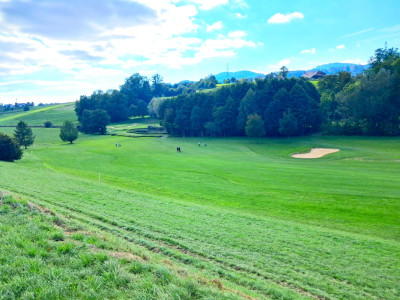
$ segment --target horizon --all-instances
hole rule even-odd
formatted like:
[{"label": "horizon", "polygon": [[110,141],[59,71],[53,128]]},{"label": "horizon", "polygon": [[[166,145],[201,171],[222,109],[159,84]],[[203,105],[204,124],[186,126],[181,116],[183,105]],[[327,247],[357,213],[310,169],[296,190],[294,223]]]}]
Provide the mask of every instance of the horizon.
[{"label": "horizon", "polygon": [[[52,99],[56,102],[44,102],[39,100],[37,101],[23,101],[16,99],[15,100],[15,101],[4,102],[0,102],[0,104],[5,105],[19,103],[33,102],[35,106],[38,106],[38,104],[53,105],[61,104],[74,103],[79,100],[80,95],[77,99],[73,100],[61,101],[57,102],[57,99]],[[280,70],[272,71],[269,73],[262,73],[255,71],[241,69],[243,70],[233,71],[229,71],[229,73],[247,72],[251,72],[262,75],[267,75],[271,73],[278,73],[279,71]],[[173,85],[178,83],[187,81],[194,82],[199,81],[197,80],[194,81],[190,80],[183,79],[179,81],[172,83],[168,82],[165,83]],[[202,79],[212,75],[216,76],[220,74],[226,73],[228,73],[223,71],[215,74],[210,74],[206,76],[201,77],[200,79]],[[307,70],[289,70],[289,74],[291,72],[296,72],[309,71]],[[354,64],[348,63],[348,65],[355,65],[366,66],[369,64]],[[339,62],[332,62],[334,63],[330,63],[322,65],[320,65],[322,66],[330,64],[339,64]],[[314,69],[318,68],[319,66],[315,66]],[[107,90],[103,90],[103,92],[107,92]],[[342,63],[345,64],[347,63]]]},{"label": "horizon", "polygon": [[366,64],[377,48],[384,48],[387,41],[389,48],[400,48],[400,23],[398,19],[400,9],[395,0],[387,0],[377,3],[372,0],[364,1],[360,10],[360,1],[337,1],[333,3],[315,3],[311,1],[280,3],[260,3],[254,0],[128,0],[115,0],[94,5],[93,0],[76,5],[75,1],[59,1],[55,3],[49,0],[26,1],[14,0],[0,0],[0,25],[3,29],[0,35],[0,103],[7,104],[16,102],[57,103],[74,102],[82,95],[88,95],[97,90],[118,89],[131,74],[138,73],[148,77],[156,73],[161,74],[167,83],[177,83],[184,80],[196,81],[209,75],[224,72],[227,65],[233,70],[244,70],[264,74],[276,71],[284,65],[291,71],[308,70],[324,64],[337,62],[342,63]]}]

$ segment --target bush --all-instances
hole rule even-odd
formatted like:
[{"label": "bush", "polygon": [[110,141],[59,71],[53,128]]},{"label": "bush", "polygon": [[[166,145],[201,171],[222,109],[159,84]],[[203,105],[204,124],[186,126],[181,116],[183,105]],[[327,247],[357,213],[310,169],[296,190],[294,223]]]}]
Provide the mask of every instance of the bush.
[{"label": "bush", "polygon": [[12,161],[21,159],[22,155],[22,151],[16,141],[7,135],[0,133],[0,160],[14,162]]},{"label": "bush", "polygon": [[44,121],[44,126],[47,128],[51,128],[53,124],[51,123],[53,122],[47,121],[45,123]]}]

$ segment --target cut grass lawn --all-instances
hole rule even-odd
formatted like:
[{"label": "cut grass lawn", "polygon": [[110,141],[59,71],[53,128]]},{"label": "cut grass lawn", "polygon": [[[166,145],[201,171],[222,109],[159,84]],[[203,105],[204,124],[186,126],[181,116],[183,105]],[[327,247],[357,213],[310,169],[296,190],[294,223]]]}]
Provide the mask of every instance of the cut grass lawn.
[{"label": "cut grass lawn", "polygon": [[[35,145],[25,153],[23,159],[15,163],[0,163],[0,188],[14,192],[73,220],[79,224],[90,227],[163,256],[212,280],[214,278],[227,287],[253,297],[286,298],[399,299],[400,265],[400,138],[340,137],[307,137],[287,139],[263,139],[257,144],[255,140],[243,138],[216,139],[170,138],[137,139],[117,137],[123,147],[115,147],[115,137],[82,135],[75,145],[60,143],[57,129],[32,129],[37,137]],[[342,151],[314,160],[301,160],[290,157],[292,153],[307,152],[313,147],[338,148]],[[178,145],[182,150],[181,154],[176,152]],[[12,128],[0,128],[5,132]]]},{"label": "cut grass lawn", "polygon": [[220,291],[216,285],[204,278],[201,284],[182,268],[167,261],[161,261],[156,255],[138,247],[129,247],[114,238],[98,232],[91,232],[79,225],[62,219],[51,212],[27,203],[26,201],[16,200],[6,197],[0,205],[0,218],[1,222],[0,233],[0,299],[143,299],[187,299],[222,298],[226,299],[239,298],[239,296],[229,291]]}]

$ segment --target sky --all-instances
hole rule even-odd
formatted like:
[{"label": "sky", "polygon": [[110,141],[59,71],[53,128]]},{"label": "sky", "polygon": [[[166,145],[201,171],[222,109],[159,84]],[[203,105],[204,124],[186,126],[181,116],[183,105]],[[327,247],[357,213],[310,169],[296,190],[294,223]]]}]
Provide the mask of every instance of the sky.
[{"label": "sky", "polygon": [[389,47],[400,48],[400,4],[398,0],[222,0],[0,0],[0,103],[8,103],[32,101],[36,103],[67,102],[78,100],[81,95],[88,95],[97,90],[118,89],[125,79],[135,73],[150,77],[156,73],[162,74],[165,82],[174,83],[184,80],[198,80],[212,74],[229,71],[249,70],[266,74],[277,70],[284,65],[290,70],[306,70],[325,63],[342,62],[366,64],[377,48]]}]

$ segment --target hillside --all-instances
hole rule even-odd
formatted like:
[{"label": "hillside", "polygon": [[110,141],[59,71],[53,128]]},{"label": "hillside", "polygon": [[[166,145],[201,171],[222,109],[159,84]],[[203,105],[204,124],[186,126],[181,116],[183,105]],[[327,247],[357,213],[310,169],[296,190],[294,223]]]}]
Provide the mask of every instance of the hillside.
[{"label": "hillside", "polygon": [[[249,71],[243,70],[245,71],[229,72],[229,79],[231,79],[233,77],[239,80],[240,79],[245,78],[250,79],[254,79],[260,77],[264,77],[265,75],[261,73],[257,73],[250,71]],[[227,80],[227,72],[222,72],[215,75],[214,75],[218,81],[222,83],[226,78]]]},{"label": "hillside", "polygon": [[[33,290],[43,293],[55,291],[48,285],[53,281],[62,293],[60,298],[75,297],[88,298],[95,293],[106,298],[124,298],[137,296],[153,299],[231,298],[311,299],[315,298],[350,299],[396,299],[400,296],[395,287],[400,280],[399,210],[398,205],[400,180],[396,174],[400,158],[399,138],[355,137],[303,137],[287,139],[211,138],[133,138],[117,136],[81,135],[74,145],[60,142],[58,129],[34,128],[35,144],[25,152],[22,160],[15,163],[0,162],[0,189],[32,203],[31,207],[14,205],[9,198],[0,206],[1,236],[7,240],[0,245],[0,260],[8,262],[0,268],[0,291],[15,298],[32,296]],[[306,152],[315,147],[341,149],[336,153],[314,160],[293,159],[290,154]],[[12,133],[13,128],[0,128],[1,132]],[[117,141],[122,147],[114,147]],[[181,153],[175,151],[179,145]]]},{"label": "hillside", "polygon": [[363,72],[370,67],[368,66],[370,65],[363,65],[347,63],[330,63],[332,64],[327,64],[315,67],[310,71],[318,71],[316,70],[322,71],[328,74],[329,75],[344,71],[349,72],[354,76],[359,74]]},{"label": "hillside", "polygon": [[0,112],[0,126],[11,126],[16,125],[19,121],[23,121],[29,124],[27,125],[43,126],[44,122],[51,121],[55,125],[61,125],[64,121],[68,120],[73,121],[78,121],[74,109],[74,103],[67,103],[65,104],[52,105],[44,106],[37,106],[26,112],[22,110],[10,111],[4,112]]}]

